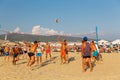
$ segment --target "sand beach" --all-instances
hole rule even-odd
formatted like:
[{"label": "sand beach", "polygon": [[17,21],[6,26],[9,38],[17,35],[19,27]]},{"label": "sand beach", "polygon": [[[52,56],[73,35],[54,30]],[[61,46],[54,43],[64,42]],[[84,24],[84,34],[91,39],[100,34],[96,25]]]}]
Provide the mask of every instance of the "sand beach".
[{"label": "sand beach", "polygon": [[27,63],[27,59],[22,59],[22,55],[16,65],[12,65],[12,63],[11,62],[7,63],[4,63],[3,56],[0,57],[0,80],[119,80],[120,78],[120,68],[119,70],[120,65],[119,60],[120,62],[120,54],[118,53],[102,53],[103,59],[105,61],[97,63],[93,68],[93,72],[90,72],[89,69],[85,72],[82,72],[81,63],[81,58],[80,54],[74,53],[69,53],[69,63],[67,64],[60,64],[60,60],[59,53],[57,52],[53,52],[52,55],[52,62],[48,61],[45,61],[45,55],[43,55],[43,64],[38,66],[36,62],[32,67],[33,70],[31,71],[27,68],[26,67]]}]

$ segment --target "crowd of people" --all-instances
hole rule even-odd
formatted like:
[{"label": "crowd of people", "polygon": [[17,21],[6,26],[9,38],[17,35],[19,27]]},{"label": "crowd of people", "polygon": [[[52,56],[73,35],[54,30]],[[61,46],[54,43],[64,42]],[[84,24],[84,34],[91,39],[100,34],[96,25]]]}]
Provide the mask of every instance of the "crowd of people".
[{"label": "crowd of people", "polygon": [[[38,65],[41,65],[43,61],[42,60],[42,56],[45,52],[46,58],[45,56],[46,60],[47,60],[51,61],[52,59],[52,50],[51,50],[52,48],[49,42],[45,42],[47,43],[44,45],[40,45],[42,44],[38,41],[34,41],[34,43],[30,43],[25,41],[23,46],[21,46],[18,44],[16,44],[13,46],[6,45],[4,48],[0,48],[0,51],[1,55],[4,55],[4,61],[6,62],[10,62],[10,59],[12,59],[12,64],[15,65],[17,64],[17,61],[19,61],[21,55],[22,55],[24,59],[28,59],[27,66],[31,71],[32,66],[36,61]],[[99,51],[99,49],[96,43],[93,42],[95,41],[88,42],[87,40],[89,39],[86,37],[84,37],[82,41],[81,50],[79,53],[81,54],[82,62],[82,68],[83,72],[85,72],[88,66],[90,68],[90,72],[92,72],[93,67],[92,69],[93,64],[97,63],[95,62],[99,60],[103,61],[102,60],[102,56]],[[69,59],[68,54],[70,49],[68,45],[67,46],[67,42],[65,39],[61,41],[59,39],[58,42],[59,43],[61,44],[60,53],[60,64],[67,64]],[[73,47],[75,53],[77,52],[79,48],[77,47],[79,46],[75,45]]]},{"label": "crowd of people", "polygon": [[23,46],[22,44],[22,46],[16,43],[14,46],[11,46],[7,44],[6,46],[2,47],[0,47],[0,55],[3,56],[4,56],[4,61],[6,62],[10,62],[10,59],[12,59],[12,64],[15,65],[16,65],[16,63],[20,58],[21,54],[24,59],[28,59],[28,63],[27,66],[30,67],[35,63],[35,58],[38,60],[36,60],[38,64],[42,64],[42,54],[46,53],[46,60],[48,60],[48,56],[49,56],[51,61],[51,48],[49,43],[47,42],[46,41],[46,45],[41,45],[40,42],[36,41],[33,42],[35,43],[29,43],[25,41],[24,44]]}]

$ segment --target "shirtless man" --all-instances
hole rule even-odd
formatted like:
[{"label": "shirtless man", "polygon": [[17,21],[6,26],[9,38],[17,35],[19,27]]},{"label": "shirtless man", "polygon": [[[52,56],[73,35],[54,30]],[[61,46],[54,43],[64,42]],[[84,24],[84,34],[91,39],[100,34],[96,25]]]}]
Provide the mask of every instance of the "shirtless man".
[{"label": "shirtless man", "polygon": [[10,48],[7,44],[4,49],[4,57],[5,55],[4,59],[6,63],[6,59],[8,59],[7,61],[9,62],[9,57],[10,59],[9,54]]},{"label": "shirtless man", "polygon": [[35,62],[35,53],[38,46],[38,42],[36,41],[34,41],[34,44],[30,44],[30,49],[28,54],[29,58],[27,66],[30,68],[31,68],[31,67]]},{"label": "shirtless man", "polygon": [[16,44],[13,48],[13,58],[12,62],[15,66],[16,62],[17,61],[19,60],[19,56],[18,56],[20,52],[19,49],[19,48]]},{"label": "shirtless man", "polygon": [[[67,62],[68,57],[67,44],[66,40],[63,40],[61,43],[61,49],[60,54],[61,60],[61,64],[63,64]],[[64,59],[64,63],[63,61]]]},{"label": "shirtless man", "polygon": [[46,56],[46,61],[48,57],[49,54],[50,58],[51,61],[51,48],[49,43],[47,41],[45,46]]}]

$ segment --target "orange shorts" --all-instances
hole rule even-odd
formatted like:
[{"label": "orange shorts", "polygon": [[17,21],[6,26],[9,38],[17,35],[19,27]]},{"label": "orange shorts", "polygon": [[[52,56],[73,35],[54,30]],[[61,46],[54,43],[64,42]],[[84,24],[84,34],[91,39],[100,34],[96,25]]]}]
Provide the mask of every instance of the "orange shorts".
[{"label": "orange shorts", "polygon": [[61,54],[60,55],[64,57],[65,55],[66,57],[66,52],[63,50],[61,50]]}]

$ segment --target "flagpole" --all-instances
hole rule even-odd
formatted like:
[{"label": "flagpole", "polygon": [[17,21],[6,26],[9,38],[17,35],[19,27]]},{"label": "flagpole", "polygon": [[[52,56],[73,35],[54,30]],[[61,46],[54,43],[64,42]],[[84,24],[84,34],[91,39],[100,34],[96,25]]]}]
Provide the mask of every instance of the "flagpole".
[{"label": "flagpole", "polygon": [[96,42],[98,46],[98,27],[96,25]]}]

